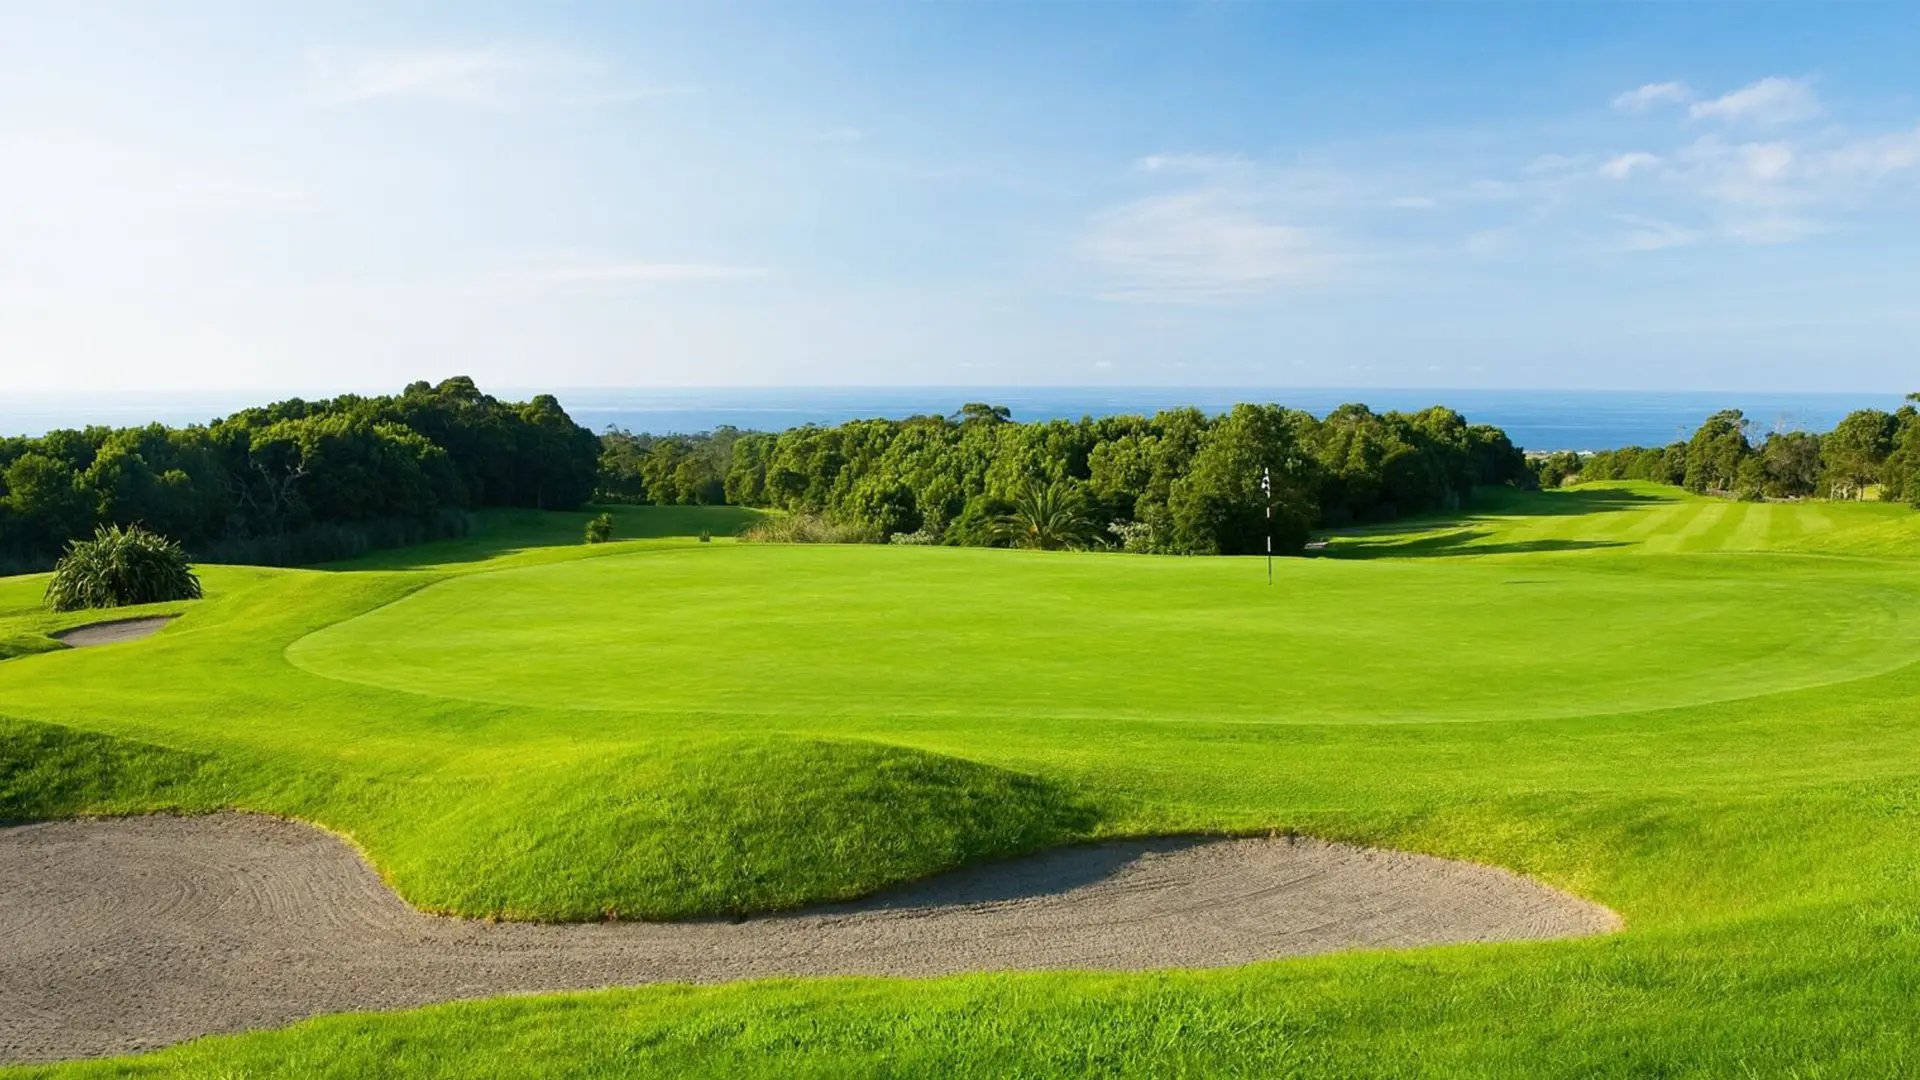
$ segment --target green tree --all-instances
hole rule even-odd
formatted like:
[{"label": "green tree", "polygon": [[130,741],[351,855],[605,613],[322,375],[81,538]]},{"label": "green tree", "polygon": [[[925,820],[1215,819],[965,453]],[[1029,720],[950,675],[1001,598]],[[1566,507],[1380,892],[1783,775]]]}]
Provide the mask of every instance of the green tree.
[{"label": "green tree", "polygon": [[1896,417],[1881,410],[1863,409],[1849,414],[1821,440],[1823,482],[1832,498],[1849,499],[1862,497],[1868,487],[1879,480],[1881,467],[1893,450],[1898,429]]},{"label": "green tree", "polygon": [[[1263,551],[1270,529],[1276,551],[1296,550],[1305,543],[1318,510],[1315,500],[1316,470],[1310,453],[1296,441],[1295,425],[1288,411],[1275,406],[1238,405],[1208,429],[1186,475],[1172,484],[1167,505],[1167,543],[1172,551],[1188,554],[1251,554]],[[1272,519],[1267,518],[1268,495],[1261,490],[1262,474],[1271,474]]]},{"label": "green tree", "polygon": [[1689,490],[1700,493],[1711,491],[1732,491],[1738,479],[1741,463],[1753,452],[1747,437],[1748,422],[1740,410],[1723,410],[1710,416],[1694,434],[1688,442],[1684,483]]},{"label": "green tree", "polygon": [[80,535],[93,525],[97,498],[78,482],[78,478],[71,466],[44,453],[28,452],[15,459],[4,471],[7,507],[20,523],[17,527],[30,547],[42,550],[56,549],[70,538]]},{"label": "green tree", "polygon": [[1796,498],[1812,495],[1818,490],[1821,476],[1821,438],[1806,432],[1775,433],[1770,435],[1761,447],[1760,456],[1764,466],[1765,493],[1771,496]]}]

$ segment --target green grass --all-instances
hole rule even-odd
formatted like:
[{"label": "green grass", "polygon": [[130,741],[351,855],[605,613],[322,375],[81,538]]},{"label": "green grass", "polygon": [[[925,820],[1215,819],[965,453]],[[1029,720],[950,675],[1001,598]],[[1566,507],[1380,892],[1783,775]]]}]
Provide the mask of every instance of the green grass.
[{"label": "green grass", "polygon": [[[1716,503],[1641,484],[1492,499],[1468,515],[1336,535],[1325,559],[1279,561],[1271,590],[1259,560],[691,543],[688,521],[659,519],[658,537],[585,549],[572,520],[498,518],[475,537],[329,572],[207,568],[208,598],[147,642],[0,661],[0,819],[234,806],[314,820],[352,836],[408,900],[436,910],[535,918],[650,917],[761,909],[853,894],[964,862],[1097,834],[1285,829],[1509,865],[1612,905],[1629,929],[1603,940],[1346,955],[1220,971],[1129,976],[1053,974],[912,981],[835,980],[627,990],[336,1018],[109,1063],[27,1071],[47,1075],[363,1076],[1201,1076],[1896,1076],[1920,1070],[1920,718],[1919,514],[1883,505]],[[44,634],[30,584],[0,579],[0,634]],[[650,511],[625,511],[637,537]]]}]

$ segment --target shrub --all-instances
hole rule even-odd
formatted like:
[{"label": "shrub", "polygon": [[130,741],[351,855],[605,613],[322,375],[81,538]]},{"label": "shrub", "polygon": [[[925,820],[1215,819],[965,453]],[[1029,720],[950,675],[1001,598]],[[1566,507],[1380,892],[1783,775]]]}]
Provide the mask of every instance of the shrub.
[{"label": "shrub", "polygon": [[707,529],[701,529],[698,535],[698,542],[703,543],[710,543],[712,539],[711,531]]},{"label": "shrub", "polygon": [[612,514],[603,512],[588,522],[585,531],[585,542],[589,544],[599,544],[608,542],[613,538],[614,522]]},{"label": "shrub", "polygon": [[1107,531],[1115,537],[1115,542],[1125,551],[1131,553],[1152,553],[1158,551],[1153,526],[1148,522],[1116,521],[1108,525]]},{"label": "shrub", "polygon": [[178,543],[136,525],[122,529],[117,526],[100,526],[91,540],[73,540],[57,565],[45,596],[50,609],[61,612],[95,608],[105,608],[200,598],[201,584],[191,570],[186,553]]}]

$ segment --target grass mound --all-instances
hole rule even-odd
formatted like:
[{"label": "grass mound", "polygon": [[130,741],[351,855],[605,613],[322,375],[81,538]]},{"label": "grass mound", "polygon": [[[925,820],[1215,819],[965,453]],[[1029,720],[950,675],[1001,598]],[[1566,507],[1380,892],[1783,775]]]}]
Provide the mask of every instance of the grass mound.
[{"label": "grass mound", "polygon": [[111,814],[168,810],[202,812],[220,808],[218,769],[212,756],[179,751],[160,746],[52,725],[0,718],[0,824],[92,814]]},{"label": "grass mound", "polygon": [[662,745],[567,770],[564,779],[539,770],[522,775],[445,819],[416,823],[433,837],[395,837],[397,858],[381,860],[404,896],[428,909],[523,919],[576,921],[603,918],[669,919],[765,911],[858,896],[982,859],[1018,855],[1084,835],[1095,823],[1095,813],[1060,787],[1018,773],[915,750],[858,743],[766,738]]}]

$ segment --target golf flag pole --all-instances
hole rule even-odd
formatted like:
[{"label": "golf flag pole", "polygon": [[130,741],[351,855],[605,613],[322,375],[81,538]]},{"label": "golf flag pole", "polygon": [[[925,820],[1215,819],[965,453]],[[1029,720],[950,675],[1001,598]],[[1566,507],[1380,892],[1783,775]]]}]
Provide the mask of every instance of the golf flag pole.
[{"label": "golf flag pole", "polygon": [[1261,480],[1261,486],[1265,503],[1267,528],[1266,545],[1267,569],[1267,584],[1272,585],[1273,573],[1272,509],[1270,468],[1263,466],[1263,474]]}]

